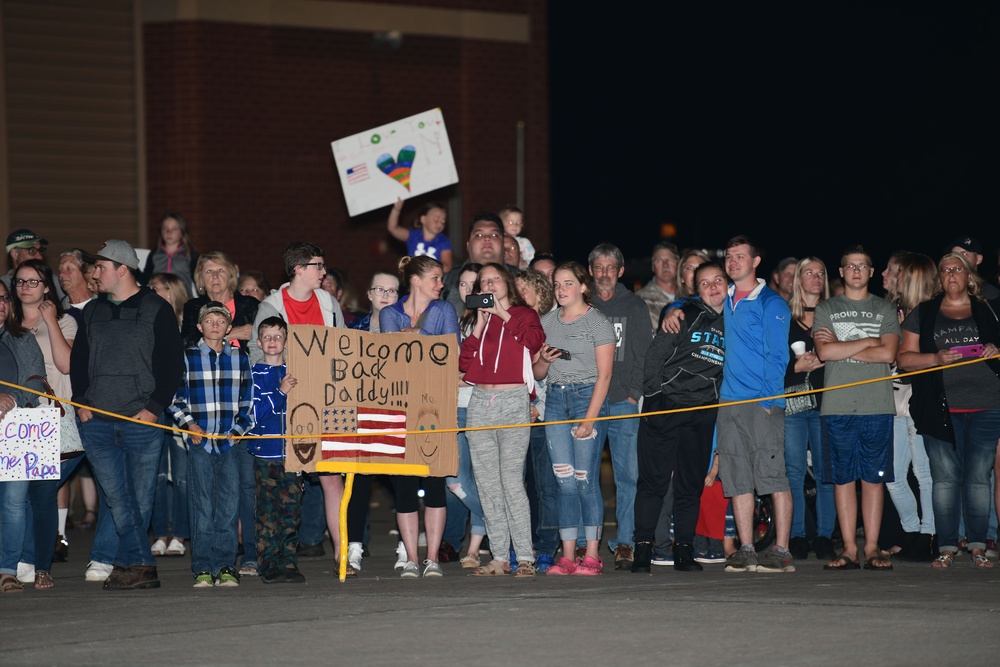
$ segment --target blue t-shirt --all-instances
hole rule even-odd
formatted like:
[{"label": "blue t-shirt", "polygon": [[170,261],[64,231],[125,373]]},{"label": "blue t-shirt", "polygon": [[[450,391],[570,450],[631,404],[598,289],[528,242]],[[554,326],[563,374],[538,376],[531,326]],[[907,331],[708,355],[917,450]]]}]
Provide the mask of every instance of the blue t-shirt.
[{"label": "blue t-shirt", "polygon": [[449,238],[440,232],[432,241],[428,242],[424,240],[424,234],[422,229],[411,229],[409,235],[407,242],[407,251],[409,256],[417,256],[426,255],[441,262],[441,253],[446,250],[453,250]]}]

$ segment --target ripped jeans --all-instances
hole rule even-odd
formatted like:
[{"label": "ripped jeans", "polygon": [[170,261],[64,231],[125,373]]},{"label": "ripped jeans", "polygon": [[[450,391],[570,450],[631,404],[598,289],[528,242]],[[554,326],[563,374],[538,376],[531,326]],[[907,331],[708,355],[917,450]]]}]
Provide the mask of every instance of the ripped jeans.
[{"label": "ripped jeans", "polygon": [[[560,535],[560,540],[577,540],[581,517],[586,541],[600,540],[603,517],[603,500],[600,489],[599,476],[602,448],[608,429],[608,422],[602,421],[594,424],[595,438],[580,440],[574,439],[571,430],[576,424],[546,424],[545,429],[548,448],[557,481]],[[546,421],[581,419],[586,415],[594,389],[593,384],[548,384],[546,390]],[[598,416],[608,416],[609,407],[606,399]]]}]

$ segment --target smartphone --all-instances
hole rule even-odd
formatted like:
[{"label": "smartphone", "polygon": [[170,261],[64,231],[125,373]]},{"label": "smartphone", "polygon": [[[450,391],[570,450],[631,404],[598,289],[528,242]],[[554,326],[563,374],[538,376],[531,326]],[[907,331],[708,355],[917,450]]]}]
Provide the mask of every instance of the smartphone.
[{"label": "smartphone", "polygon": [[567,350],[556,348],[552,348],[559,353],[558,358],[568,361],[572,359],[571,357],[571,353]]},{"label": "smartphone", "polygon": [[465,302],[468,309],[473,310],[483,308],[490,308],[494,306],[494,295],[491,293],[485,293],[483,294],[471,294],[467,296]]},{"label": "smartphone", "polygon": [[984,345],[979,344],[959,346],[950,348],[950,351],[960,353],[963,358],[976,358],[981,357],[984,351]]}]

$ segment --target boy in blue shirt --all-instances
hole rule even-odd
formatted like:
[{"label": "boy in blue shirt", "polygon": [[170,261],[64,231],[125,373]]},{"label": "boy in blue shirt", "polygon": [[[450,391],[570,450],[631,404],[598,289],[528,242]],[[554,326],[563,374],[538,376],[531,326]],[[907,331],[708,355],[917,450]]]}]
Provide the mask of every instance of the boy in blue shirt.
[{"label": "boy in blue shirt", "polygon": [[[301,474],[284,472],[285,441],[282,437],[248,439],[248,449],[255,457],[256,505],[256,538],[263,583],[301,583],[306,580],[297,567],[297,552],[303,490]],[[285,433],[285,417],[288,391],[297,384],[297,380],[287,374],[284,353],[287,334],[287,324],[281,317],[273,316],[265,319],[259,325],[257,343],[264,356],[264,361],[252,366],[254,435],[271,435],[280,436]]]},{"label": "boy in blue shirt", "polygon": [[[238,548],[239,471],[234,439],[244,435],[252,426],[251,416],[252,389],[249,359],[224,340],[231,327],[232,315],[224,304],[212,301],[201,308],[197,327],[203,336],[197,345],[185,350],[185,375],[173,403],[168,410],[179,426],[195,433],[186,438],[188,445],[188,496],[191,518],[192,567],[196,588],[239,586],[239,574],[235,567]],[[225,439],[205,438],[202,434],[225,435]]]}]

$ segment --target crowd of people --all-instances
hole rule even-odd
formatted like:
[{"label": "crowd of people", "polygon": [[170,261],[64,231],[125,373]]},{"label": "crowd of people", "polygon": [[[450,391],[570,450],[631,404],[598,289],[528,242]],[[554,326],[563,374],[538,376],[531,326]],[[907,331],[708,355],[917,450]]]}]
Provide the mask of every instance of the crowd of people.
[{"label": "crowd of people", "polygon": [[[156,558],[190,554],[195,588],[231,587],[252,576],[267,584],[303,582],[297,559],[324,553],[328,536],[336,563],[346,557],[348,575],[357,576],[366,552],[372,476],[359,474],[346,512],[348,544],[339,543],[343,475],[284,471],[286,395],[298,384],[283,354],[290,324],[454,336],[459,346],[458,427],[522,426],[460,433],[458,474],[448,478],[395,476],[381,480],[393,496],[399,537],[396,568],[402,578],[443,577],[442,562],[457,561],[470,576],[598,576],[606,570],[600,546],[607,544],[615,569],[647,574],[658,564],[689,572],[720,562],[728,572],[790,572],[813,551],[827,570],[891,570],[894,557],[950,568],[964,549],[977,567],[994,568],[998,554],[994,474],[1000,430],[1000,291],[978,276],[983,250],[971,236],[954,239],[939,260],[906,251],[894,253],[881,275],[884,297],[873,294],[874,261],[861,245],[844,250],[835,281],[819,257],[784,258],[767,281],[757,276],[762,252],[746,235],[728,240],[722,261],[662,241],[651,250],[653,279],[634,293],[623,282],[625,258],[610,242],[596,245],[584,264],[537,251],[524,234],[524,213],[514,205],[472,217],[461,265],[447,237],[445,207],[429,203],[405,230],[400,200],[389,215],[388,232],[409,250],[394,271],[376,272],[366,292],[371,310],[361,313],[352,284],[315,243],[291,242],[283,252],[286,281],[274,291],[260,271],[241,271],[225,251],[195,252],[183,215],[169,211],[161,220],[159,242],[143,266],[131,244],[111,239],[93,254],[74,248],[60,253],[57,278],[46,261],[47,240],[30,230],[16,230],[6,240],[11,269],[0,285],[0,381],[0,419],[15,408],[52,404],[25,388],[73,400],[62,419],[60,479],[0,483],[0,593],[52,588],[51,563],[66,553],[67,481],[89,468],[99,496],[95,537],[85,577],[112,591],[159,587]],[[613,474],[617,531],[605,542],[600,468],[606,442]],[[759,554],[753,512],[761,495],[772,498],[774,545]],[[886,531],[886,492],[899,520]],[[815,503],[806,502],[809,477],[815,486]],[[184,429],[180,432],[150,427],[154,422]]]}]

